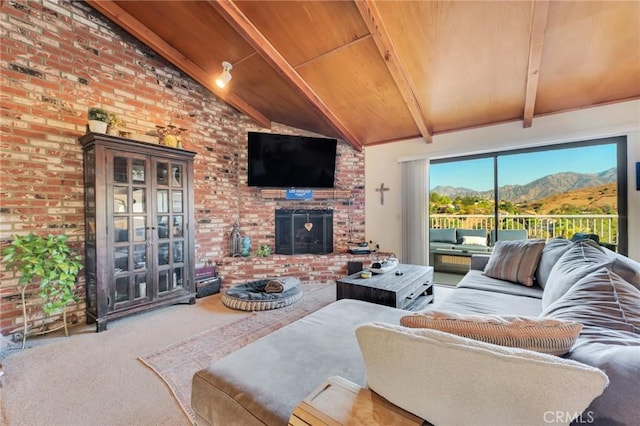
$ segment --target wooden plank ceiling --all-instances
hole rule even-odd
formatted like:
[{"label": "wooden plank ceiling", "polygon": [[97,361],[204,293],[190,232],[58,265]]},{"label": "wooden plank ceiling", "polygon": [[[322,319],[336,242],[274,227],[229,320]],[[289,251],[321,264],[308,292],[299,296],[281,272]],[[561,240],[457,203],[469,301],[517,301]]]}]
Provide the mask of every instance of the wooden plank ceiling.
[{"label": "wooden plank ceiling", "polygon": [[[526,127],[534,125],[537,116],[640,98],[640,1],[628,1],[324,1],[127,1],[89,0],[89,4],[224,100],[268,128],[272,121],[342,139],[358,149],[370,145],[417,137],[429,142],[439,133],[518,120]],[[213,82],[222,69],[221,61],[231,62],[233,79],[221,90]]]}]

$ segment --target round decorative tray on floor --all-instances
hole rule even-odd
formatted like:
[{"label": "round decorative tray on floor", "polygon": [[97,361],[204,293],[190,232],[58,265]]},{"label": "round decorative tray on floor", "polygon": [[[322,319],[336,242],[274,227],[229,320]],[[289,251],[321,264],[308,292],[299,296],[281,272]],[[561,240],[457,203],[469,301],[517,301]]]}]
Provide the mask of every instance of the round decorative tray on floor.
[{"label": "round decorative tray on floor", "polygon": [[229,308],[246,311],[261,311],[282,308],[290,305],[302,299],[303,293],[300,286],[295,287],[287,291],[280,293],[268,293],[264,291],[266,285],[270,279],[263,279],[242,284],[231,288],[224,293],[222,299],[223,304]]}]

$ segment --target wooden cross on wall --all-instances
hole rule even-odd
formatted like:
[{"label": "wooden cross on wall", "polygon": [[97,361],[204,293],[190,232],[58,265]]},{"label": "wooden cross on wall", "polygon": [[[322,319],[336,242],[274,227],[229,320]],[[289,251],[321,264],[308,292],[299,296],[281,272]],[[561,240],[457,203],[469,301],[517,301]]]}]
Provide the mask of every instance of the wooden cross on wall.
[{"label": "wooden cross on wall", "polygon": [[383,183],[382,182],[380,186],[377,190],[376,188],[376,192],[380,192],[380,199],[381,205],[384,205],[384,193],[385,191],[389,191],[389,188],[385,188]]}]

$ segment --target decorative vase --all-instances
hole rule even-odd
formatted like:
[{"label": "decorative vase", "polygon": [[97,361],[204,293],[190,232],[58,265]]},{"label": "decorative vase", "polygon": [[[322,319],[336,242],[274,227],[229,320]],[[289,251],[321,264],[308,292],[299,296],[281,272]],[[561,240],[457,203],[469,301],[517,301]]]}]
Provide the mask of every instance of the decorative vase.
[{"label": "decorative vase", "polygon": [[242,240],[242,253],[241,253],[243,257],[248,257],[250,253],[251,247],[251,238],[247,236],[244,236]]},{"label": "decorative vase", "polygon": [[108,126],[107,130],[107,134],[110,135],[115,136],[119,136],[120,134],[118,127],[114,126]]},{"label": "decorative vase", "polygon": [[108,123],[102,121],[96,120],[88,120],[89,130],[94,133],[100,133],[105,134],[107,130]]},{"label": "decorative vase", "polygon": [[230,256],[235,257],[240,256],[242,251],[242,238],[240,232],[239,224],[236,222],[233,227],[230,237]]}]

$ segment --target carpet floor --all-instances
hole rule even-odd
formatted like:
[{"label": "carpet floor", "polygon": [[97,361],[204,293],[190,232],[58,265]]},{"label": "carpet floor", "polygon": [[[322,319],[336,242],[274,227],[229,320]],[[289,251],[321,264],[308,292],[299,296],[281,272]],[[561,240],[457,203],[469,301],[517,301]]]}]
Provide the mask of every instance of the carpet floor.
[{"label": "carpet floor", "polygon": [[286,325],[335,301],[335,285],[304,285],[304,297],[299,302],[284,308],[266,311],[254,312],[250,317],[241,319],[213,328],[154,352],[140,357],[141,361],[157,373],[168,386],[189,419],[194,423],[195,417],[190,405],[191,387],[191,380],[194,373],[238,349]]},{"label": "carpet floor", "polygon": [[[222,304],[220,294],[198,299],[195,305],[174,305],[109,322],[108,331],[96,334],[94,326],[80,325],[71,328],[69,337],[57,333],[28,339],[26,350],[3,347],[0,356],[5,373],[0,379],[0,425],[19,426],[82,426],[90,424],[97,426],[166,426],[189,425],[191,421],[184,409],[184,400],[189,408],[191,379],[193,372],[215,360],[284,324],[319,308],[335,299],[335,285],[315,285],[327,289],[316,291],[309,285],[308,292],[301,301],[289,307],[255,314],[229,309]],[[453,288],[444,286],[435,286],[435,308]],[[179,404],[176,392],[185,396]]]}]

